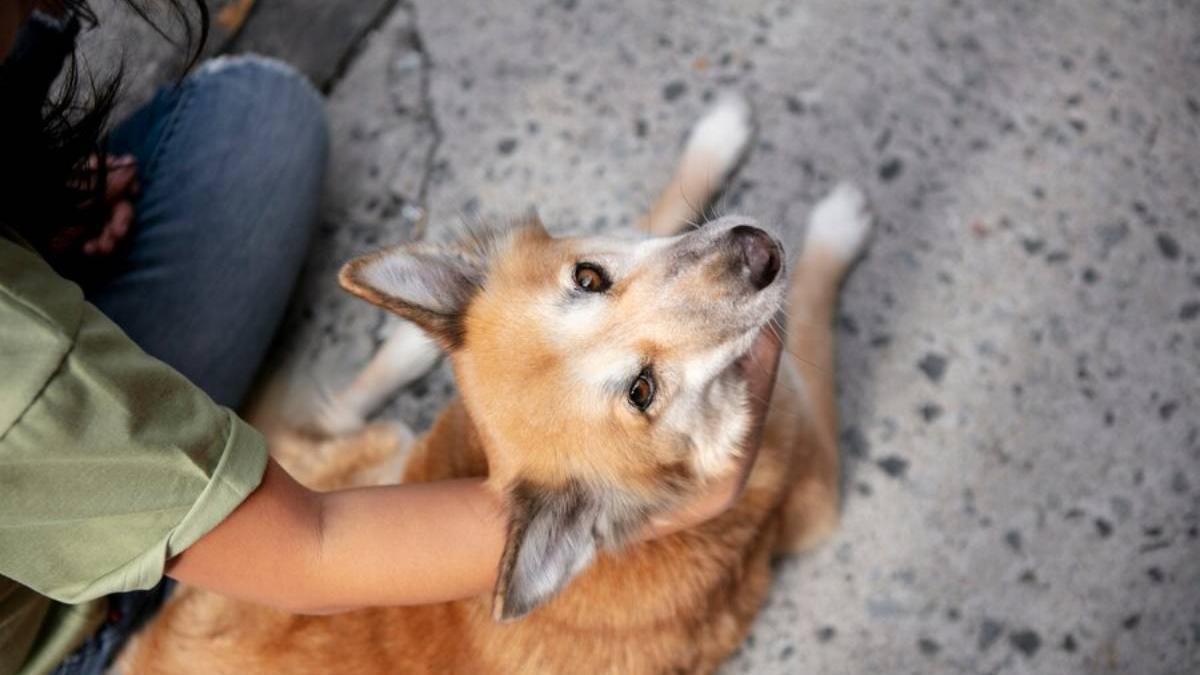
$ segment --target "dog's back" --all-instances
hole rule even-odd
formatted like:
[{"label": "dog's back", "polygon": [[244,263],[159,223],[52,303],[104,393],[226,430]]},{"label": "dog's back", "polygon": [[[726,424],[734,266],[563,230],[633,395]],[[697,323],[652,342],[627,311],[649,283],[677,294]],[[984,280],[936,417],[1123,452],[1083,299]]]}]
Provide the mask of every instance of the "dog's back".
[{"label": "dog's back", "polygon": [[[196,589],[182,588],[124,657],[123,671],[130,673],[320,673],[711,672],[741,643],[768,589],[772,554],[806,549],[830,533],[837,522],[838,478],[831,322],[838,284],[870,229],[860,193],[841,187],[814,211],[807,242],[787,290],[790,332],[759,455],[741,497],[726,513],[693,529],[662,538],[598,551],[593,561],[559,593],[535,598],[520,621],[498,622],[492,616],[518,607],[511,593],[432,606],[380,608],[327,616],[295,616],[222,598]],[[490,418],[486,434],[480,433],[478,409],[504,409],[469,375],[480,366],[457,355],[460,388],[476,409],[457,399],[444,410],[428,434],[414,443],[394,427],[380,424],[338,439],[318,440],[279,429],[270,434],[276,454],[292,474],[313,487],[329,488],[351,484],[395,482],[395,455],[411,444],[403,480],[428,481],[509,472],[508,484],[539,469],[509,463],[480,440],[504,425]],[[697,127],[676,177],[643,225],[658,234],[668,234],[699,215],[695,209],[707,202],[735,164],[750,134],[746,109],[727,102]],[[511,586],[520,583],[519,562],[508,561],[501,573]],[[565,434],[588,434],[564,417]],[[473,320],[490,327],[476,308]],[[519,240],[505,255],[519,255]]]}]

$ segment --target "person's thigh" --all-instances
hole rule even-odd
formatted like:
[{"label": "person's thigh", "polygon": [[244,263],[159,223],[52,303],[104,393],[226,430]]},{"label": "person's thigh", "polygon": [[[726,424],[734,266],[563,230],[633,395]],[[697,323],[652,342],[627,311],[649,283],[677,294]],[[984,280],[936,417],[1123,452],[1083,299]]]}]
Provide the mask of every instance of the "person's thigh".
[{"label": "person's thigh", "polygon": [[118,273],[98,287],[87,289],[88,298],[147,352],[179,370],[221,404],[236,406],[241,402],[281,320],[316,220],[327,151],[327,132],[321,98],[302,76],[280,63],[253,56],[210,61],[176,87],[166,89],[112,133],[111,154],[134,154],[138,159],[141,190],[129,252]]}]

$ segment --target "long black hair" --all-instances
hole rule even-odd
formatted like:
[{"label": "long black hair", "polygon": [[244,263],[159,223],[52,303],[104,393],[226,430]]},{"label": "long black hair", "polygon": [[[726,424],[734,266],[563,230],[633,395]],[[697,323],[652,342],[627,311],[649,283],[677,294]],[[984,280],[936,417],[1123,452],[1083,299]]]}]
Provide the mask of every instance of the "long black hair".
[{"label": "long black hair", "polygon": [[[92,156],[104,157],[104,138],[121,86],[123,66],[103,82],[81,67],[75,46],[77,32],[96,28],[100,23],[88,0],[56,0],[63,13],[59,26],[52,30],[38,17],[26,22],[9,57],[0,66],[0,223],[17,231],[48,257],[77,245],[82,238],[100,229],[107,214],[103,199],[106,176],[105,162],[99,161],[93,171],[86,166]],[[209,21],[205,0],[123,0],[123,4],[163,37],[188,51],[185,73],[199,57],[208,34]]]}]

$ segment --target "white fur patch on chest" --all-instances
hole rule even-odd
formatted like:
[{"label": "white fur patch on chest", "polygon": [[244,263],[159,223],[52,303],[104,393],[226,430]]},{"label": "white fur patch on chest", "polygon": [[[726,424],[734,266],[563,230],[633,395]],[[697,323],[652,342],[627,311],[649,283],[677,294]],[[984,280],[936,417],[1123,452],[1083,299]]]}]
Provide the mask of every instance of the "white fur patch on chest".
[{"label": "white fur patch on chest", "polygon": [[739,454],[741,441],[748,429],[748,413],[744,404],[743,384],[735,381],[719,379],[721,372],[730,365],[734,353],[728,347],[692,359],[685,366],[683,373],[684,383],[683,390],[691,394],[674,402],[667,423],[690,438],[694,451],[691,458],[694,470],[701,476],[716,476],[727,470],[731,461]]},{"label": "white fur patch on chest", "polygon": [[727,471],[732,461],[741,454],[740,442],[748,430],[748,415],[744,413],[732,416],[729,423],[716,425],[700,438],[693,435],[696,451],[693,457],[693,466],[698,475],[709,477],[715,477]]}]

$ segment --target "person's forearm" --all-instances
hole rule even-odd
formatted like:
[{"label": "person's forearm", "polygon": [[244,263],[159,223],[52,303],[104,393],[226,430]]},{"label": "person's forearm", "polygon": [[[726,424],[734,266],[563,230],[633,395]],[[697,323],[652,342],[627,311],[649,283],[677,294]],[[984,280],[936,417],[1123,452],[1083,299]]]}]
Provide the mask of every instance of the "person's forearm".
[{"label": "person's forearm", "polygon": [[[322,613],[371,606],[403,605],[443,602],[487,593],[494,584],[508,526],[501,498],[479,479],[396,485],[317,493],[302,487],[272,460],[259,487],[220,524],[168,564],[167,574],[181,581],[236,598],[300,613]],[[754,432],[742,464],[673,512],[656,516],[634,541],[662,536],[694,526],[724,511],[737,497],[756,450],[758,432]]]},{"label": "person's forearm", "polygon": [[312,492],[299,485],[281,468],[271,461],[262,484],[247,500],[216,528],[171,562],[167,573],[178,580],[230,596],[292,611],[315,613],[367,606],[431,603],[467,597],[491,590],[503,546],[506,523],[499,500],[479,479],[356,489],[327,493]]},{"label": "person's forearm", "polygon": [[339,491],[322,495],[322,533],[317,571],[323,578],[322,586],[335,606],[340,600],[353,606],[433,603],[488,593],[494,585],[504,543],[506,520],[499,498],[479,479]]}]

